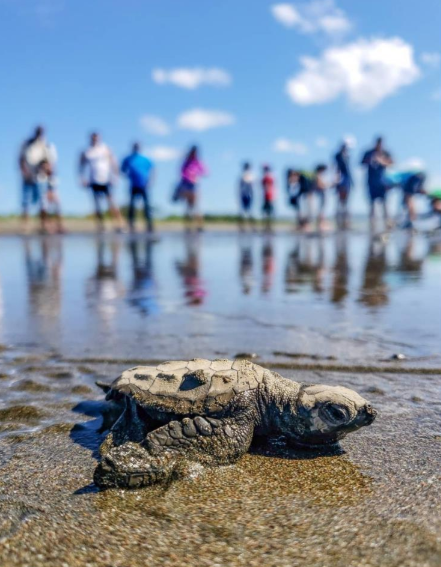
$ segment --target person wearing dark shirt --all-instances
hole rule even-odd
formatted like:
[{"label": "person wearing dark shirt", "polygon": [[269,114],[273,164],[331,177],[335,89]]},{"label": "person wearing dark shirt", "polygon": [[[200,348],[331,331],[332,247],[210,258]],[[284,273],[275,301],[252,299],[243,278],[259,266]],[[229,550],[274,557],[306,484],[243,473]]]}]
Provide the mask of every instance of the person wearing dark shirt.
[{"label": "person wearing dark shirt", "polygon": [[336,219],[337,227],[344,229],[349,227],[349,221],[348,202],[349,196],[353,183],[349,159],[349,149],[347,143],[344,141],[335,157],[335,164],[337,176],[336,186],[337,196],[337,202]]},{"label": "person wearing dark shirt", "polygon": [[147,226],[148,232],[153,232],[153,220],[151,211],[149,191],[152,178],[153,163],[145,156],[140,152],[141,148],[139,143],[135,143],[132,149],[132,153],[124,159],[121,166],[121,170],[128,178],[130,182],[130,198],[128,212],[128,218],[130,230],[134,232],[135,214],[135,206],[138,199],[143,200],[145,218]]},{"label": "person wearing dark shirt", "polygon": [[272,222],[274,215],[274,205],[276,194],[276,189],[274,177],[271,171],[270,166],[266,165],[263,168],[263,174],[261,182],[263,191],[263,209],[265,229],[269,232],[271,229]]},{"label": "person wearing dark shirt", "polygon": [[286,176],[286,188],[290,205],[296,210],[297,216],[297,228],[302,229],[309,223],[309,216],[302,215],[302,200],[311,192],[312,186],[311,179],[312,177],[310,173],[292,169],[288,169]]},{"label": "person wearing dark shirt", "polygon": [[383,148],[383,140],[380,136],[376,141],[374,148],[365,153],[361,162],[367,169],[367,182],[370,201],[370,214],[371,228],[373,226],[375,215],[375,203],[378,199],[382,203],[384,220],[387,227],[390,227],[386,200],[388,185],[386,179],[386,169],[393,164],[393,160],[390,154]]}]

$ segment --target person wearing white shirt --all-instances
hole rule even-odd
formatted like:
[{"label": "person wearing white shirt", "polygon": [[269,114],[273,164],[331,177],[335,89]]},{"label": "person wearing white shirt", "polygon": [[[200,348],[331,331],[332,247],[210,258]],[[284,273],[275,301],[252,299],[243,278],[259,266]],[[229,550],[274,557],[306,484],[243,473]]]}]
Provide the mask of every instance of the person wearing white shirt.
[{"label": "person wearing white shirt", "polygon": [[119,171],[117,162],[112,152],[108,146],[102,142],[99,134],[95,132],[90,135],[90,144],[88,148],[81,153],[79,165],[80,182],[83,187],[90,188],[92,191],[95,207],[95,214],[97,221],[99,230],[103,230],[104,218],[101,206],[101,202],[104,197],[107,201],[108,209],[114,223],[117,231],[122,231],[123,222],[121,214],[113,199],[112,192],[112,187],[117,180]]}]

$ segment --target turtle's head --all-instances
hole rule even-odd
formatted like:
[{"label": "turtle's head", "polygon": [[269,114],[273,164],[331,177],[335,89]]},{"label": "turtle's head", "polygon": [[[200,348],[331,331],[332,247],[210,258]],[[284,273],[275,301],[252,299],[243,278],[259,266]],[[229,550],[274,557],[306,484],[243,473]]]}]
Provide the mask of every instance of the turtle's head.
[{"label": "turtle's head", "polygon": [[296,409],[295,425],[290,436],[291,443],[303,446],[320,446],[333,444],[344,438],[348,432],[355,431],[364,426],[371,425],[377,414],[376,410],[363,398],[353,390],[343,387],[336,387],[324,385],[302,385],[299,392]]}]

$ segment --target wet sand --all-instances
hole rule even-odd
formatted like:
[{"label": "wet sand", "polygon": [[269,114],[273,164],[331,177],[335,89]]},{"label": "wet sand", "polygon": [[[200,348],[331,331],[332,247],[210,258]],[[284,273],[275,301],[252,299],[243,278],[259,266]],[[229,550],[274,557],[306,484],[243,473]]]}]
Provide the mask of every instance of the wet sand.
[{"label": "wet sand", "polygon": [[[254,264],[251,292],[243,294],[243,273],[231,281],[227,260],[240,268],[243,259],[237,241],[203,240],[197,260],[184,254],[184,276],[176,265],[165,240],[157,249],[153,271],[156,287],[133,288],[130,246],[122,242],[116,279],[98,265],[104,279],[89,285],[94,249],[77,241],[65,242],[58,267],[53,247],[44,254],[41,241],[30,242],[33,271],[23,263],[23,243],[11,242],[7,261],[3,255],[1,281],[3,286],[0,429],[0,564],[6,566],[211,566],[437,566],[441,564],[441,416],[439,333],[429,311],[439,280],[440,270],[423,249],[411,260],[420,262],[407,280],[392,241],[381,266],[358,257],[358,250],[369,250],[368,242],[349,242],[346,268],[337,271],[333,243],[325,244],[324,260],[315,260],[319,245],[313,244],[307,272],[289,258],[294,242],[282,243],[279,237],[272,241],[273,277],[268,288],[268,251],[260,238],[251,241],[251,251],[260,261]],[[104,405],[95,380],[111,380],[134,361],[216,354],[215,350],[229,356],[258,354],[257,360],[298,381],[340,384],[356,389],[380,411],[375,424],[343,440],[340,453],[330,455],[293,452],[280,445],[256,448],[237,465],[213,470],[195,470],[192,478],[168,486],[134,491],[111,490],[100,494],[92,484]],[[402,342],[402,330],[383,322],[397,321],[405,298],[409,317],[418,310],[428,316],[413,320],[414,335]],[[336,287],[347,291],[340,303],[334,304],[335,279],[348,269],[351,275]],[[215,248],[224,262],[225,277],[216,269],[212,256]],[[263,322],[246,333],[249,316]],[[286,290],[287,282],[297,288],[295,302]],[[406,352],[407,360],[390,360],[398,350]],[[68,330],[65,323],[75,309],[77,314]],[[201,338],[187,338],[199,325]],[[228,292],[228,300],[219,301],[222,287]],[[169,247],[175,251],[183,244],[173,240]],[[14,293],[22,297],[22,303],[10,301]],[[377,302],[380,290],[389,300]],[[318,276],[323,291],[314,291]],[[112,244],[106,241],[105,252],[109,253]],[[325,328],[330,319],[337,328]],[[82,337],[70,338],[82,328]],[[120,283],[125,291],[114,294]]]}]

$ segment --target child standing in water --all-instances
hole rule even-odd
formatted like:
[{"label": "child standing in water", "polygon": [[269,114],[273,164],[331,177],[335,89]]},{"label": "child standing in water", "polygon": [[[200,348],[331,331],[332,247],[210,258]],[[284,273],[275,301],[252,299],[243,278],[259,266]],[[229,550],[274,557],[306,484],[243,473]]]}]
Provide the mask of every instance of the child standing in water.
[{"label": "child standing in water", "polygon": [[266,165],[263,168],[263,174],[261,182],[263,191],[263,204],[264,226],[265,230],[271,231],[272,227],[272,223],[274,216],[274,203],[276,195],[276,189],[274,177],[273,177],[270,166]]},{"label": "child standing in water", "polygon": [[253,196],[254,186],[254,175],[251,168],[251,164],[246,161],[243,165],[242,173],[239,180],[239,187],[240,211],[239,226],[242,231],[245,227],[245,222],[248,218],[250,224],[254,226],[254,219],[252,213]]}]

